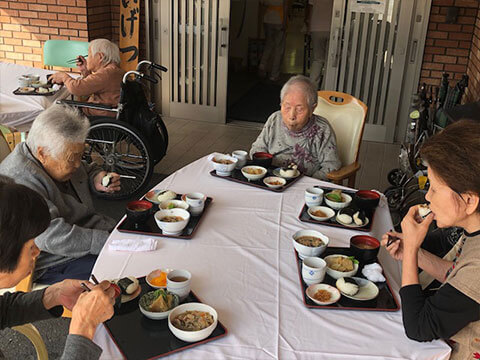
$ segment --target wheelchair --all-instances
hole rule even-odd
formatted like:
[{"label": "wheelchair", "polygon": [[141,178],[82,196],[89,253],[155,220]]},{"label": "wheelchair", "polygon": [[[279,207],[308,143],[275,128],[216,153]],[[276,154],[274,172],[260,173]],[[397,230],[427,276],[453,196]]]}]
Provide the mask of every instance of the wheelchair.
[{"label": "wheelchair", "polygon": [[[141,192],[148,183],[152,175],[154,166],[165,156],[168,146],[168,133],[165,125],[160,115],[155,112],[152,104],[148,102],[142,79],[156,84],[160,75],[154,70],[167,71],[165,67],[146,60],[138,63],[136,70],[126,72],[122,82],[119,103],[116,108],[111,106],[70,100],[59,100],[58,103],[76,107],[110,111],[116,113],[116,117],[90,117],[91,123],[83,159],[88,163],[96,163],[105,171],[118,173],[121,177],[121,191],[113,193],[94,192],[98,197],[118,200],[128,198]],[[143,65],[151,73],[148,75],[140,70]]]}]

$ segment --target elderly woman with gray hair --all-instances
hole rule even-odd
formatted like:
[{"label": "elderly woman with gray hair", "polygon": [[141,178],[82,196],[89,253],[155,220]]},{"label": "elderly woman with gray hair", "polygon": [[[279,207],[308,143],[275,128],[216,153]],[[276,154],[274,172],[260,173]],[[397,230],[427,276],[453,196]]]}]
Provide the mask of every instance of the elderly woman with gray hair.
[{"label": "elderly woman with gray hair", "polygon": [[[70,93],[76,96],[89,96],[88,102],[116,106],[119,101],[122,78],[125,72],[119,67],[120,61],[120,54],[118,46],[106,39],[97,39],[90,42],[88,50],[88,60],[82,56],[78,56],[76,65],[83,77],[76,79],[64,72],[58,72],[52,75],[50,79],[53,83],[64,84]],[[115,116],[115,113],[101,110],[82,108],[86,115],[91,116]]]},{"label": "elderly woman with gray hair", "polygon": [[281,110],[272,114],[267,121],[261,133],[252,145],[250,156],[257,152],[267,152],[274,155],[273,164],[277,166],[286,166],[291,163],[295,163],[300,171],[307,175],[323,180],[327,178],[327,174],[340,168],[341,164],[337,151],[335,134],[327,120],[313,113],[317,103],[317,92],[310,79],[301,75],[290,78],[280,92]]},{"label": "elderly woman with gray hair", "polygon": [[36,191],[46,200],[50,213],[51,221],[47,229],[34,240],[41,251],[36,264],[34,280],[40,283],[52,284],[67,278],[87,279],[98,255],[115,224],[114,219],[95,213],[90,192],[93,187],[96,191],[111,192],[120,190],[120,176],[112,173],[112,183],[107,187],[102,186],[102,179],[107,173],[95,165],[88,166],[81,161],[90,124],[88,119],[75,109],[59,105],[53,105],[38,116],[33,123],[26,142],[16,146],[13,152],[6,157],[0,165],[0,174],[12,177],[15,181]]}]

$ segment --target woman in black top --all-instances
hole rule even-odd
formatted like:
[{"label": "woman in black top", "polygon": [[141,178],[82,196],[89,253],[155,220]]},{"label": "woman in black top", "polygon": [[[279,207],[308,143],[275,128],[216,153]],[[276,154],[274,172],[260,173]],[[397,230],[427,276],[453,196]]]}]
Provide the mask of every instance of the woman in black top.
[{"label": "woman in black top", "polygon": [[[422,159],[427,163],[430,186],[425,199],[430,202],[431,213],[423,219],[419,218],[418,206],[412,207],[402,222],[402,233],[399,240],[386,248],[395,259],[402,261],[402,287],[400,291],[402,302],[404,327],[408,337],[418,341],[429,341],[440,338],[453,340],[452,359],[472,359],[480,355],[480,277],[480,214],[479,210],[480,196],[480,123],[472,121],[464,120],[453,124],[440,133],[427,140],[421,150]],[[454,226],[465,228],[464,234],[459,240],[456,246],[453,261],[440,258],[420,248],[433,219],[441,229]],[[443,284],[433,296],[426,297],[419,284],[418,266]],[[382,240],[382,244],[387,245],[387,233]]]}]

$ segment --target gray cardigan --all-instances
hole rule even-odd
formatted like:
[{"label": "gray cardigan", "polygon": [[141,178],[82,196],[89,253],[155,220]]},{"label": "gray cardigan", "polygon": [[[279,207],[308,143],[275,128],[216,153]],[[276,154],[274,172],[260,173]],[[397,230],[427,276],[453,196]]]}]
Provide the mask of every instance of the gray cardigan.
[{"label": "gray cardigan", "polygon": [[[42,299],[45,289],[37,291],[26,293],[17,292],[13,293],[6,292],[3,296],[0,296],[0,329],[15,326],[59,316],[62,314],[63,308],[59,306],[54,308],[49,311],[45,309]],[[67,337],[65,348],[61,360],[77,360],[75,359],[95,360],[99,358],[103,350],[88,339],[79,335],[71,335]]]},{"label": "gray cardigan", "polygon": [[81,201],[75,197],[62,192],[37,160],[33,156],[25,143],[20,143],[3,161],[0,165],[0,174],[12,177],[17,183],[22,184],[36,191],[44,197],[48,205],[52,220],[46,231],[37,237],[35,241],[41,252],[37,259],[34,279],[38,278],[49,267],[60,264],[91,254],[98,255],[115,224],[115,220],[95,212],[90,193],[91,180],[101,170],[96,166],[88,166],[83,163],[72,177],[71,182],[74,189]]}]

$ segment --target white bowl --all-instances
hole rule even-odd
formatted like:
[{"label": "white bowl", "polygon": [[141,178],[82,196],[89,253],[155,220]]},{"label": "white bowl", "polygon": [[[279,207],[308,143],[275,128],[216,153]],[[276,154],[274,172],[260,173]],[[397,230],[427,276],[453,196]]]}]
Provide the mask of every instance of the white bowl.
[{"label": "white bowl", "polygon": [[[250,181],[254,181],[262,179],[266,174],[267,173],[267,169],[263,167],[259,166],[251,165],[250,166],[246,166],[241,169],[242,174]],[[259,174],[250,174],[245,171],[248,169],[257,169],[261,170],[261,173]]]},{"label": "white bowl", "polygon": [[147,275],[146,277],[146,281],[149,286],[155,289],[164,288],[168,287],[166,286],[160,286],[152,284],[151,281],[154,278],[160,276],[161,273],[163,272],[167,274],[173,270],[174,269],[156,269],[158,270],[154,270]]},{"label": "white bowl", "polygon": [[138,304],[139,304],[140,311],[148,318],[152,319],[153,320],[159,320],[166,319],[169,315],[178,305],[180,301],[178,295],[174,294],[172,294],[174,297],[174,301],[173,306],[171,309],[164,312],[154,312],[146,310],[142,305],[143,299],[151,293],[155,292],[154,290],[143,295],[140,299]]},{"label": "white bowl", "polygon": [[23,76],[21,76],[17,78],[19,86],[22,87],[29,87],[32,81],[30,78]]},{"label": "white bowl", "polygon": [[[322,206],[315,206],[308,208],[308,213],[310,217],[318,221],[326,221],[330,219],[334,216],[335,216],[335,211],[328,207]],[[326,216],[323,217],[314,215],[313,213],[318,210],[322,211]]]},{"label": "white bowl", "polygon": [[323,259],[326,261],[327,265],[327,269],[326,271],[328,275],[335,279],[338,279],[342,277],[351,277],[355,275],[357,273],[359,265],[357,265],[359,264],[354,262],[354,268],[352,271],[346,272],[339,271],[331,269],[329,266],[330,262],[333,257],[341,256],[342,257],[349,257],[349,256],[338,254],[335,254],[327,256]]},{"label": "white bowl", "polygon": [[[325,250],[329,242],[329,238],[321,233],[317,231],[313,230],[300,230],[295,233],[292,240],[294,248],[298,252],[299,256],[302,260],[306,257],[312,257],[321,255]],[[311,247],[303,245],[297,242],[296,239],[303,236],[313,236],[319,238],[323,241],[324,245],[317,247]]]},{"label": "white bowl", "polygon": [[344,202],[335,202],[328,199],[326,195],[328,195],[327,193],[324,198],[326,204],[333,209],[337,210],[342,209],[348,206],[349,206],[352,201],[352,197],[350,195],[342,193],[342,197],[344,200]]},{"label": "white bowl", "polygon": [[160,203],[159,208],[163,210],[172,209],[176,208],[183,209],[188,211],[189,207],[188,203],[182,200],[168,200]]},{"label": "white bowl", "polygon": [[316,206],[320,206],[322,202],[324,193],[323,189],[315,187],[311,187],[306,189],[304,194],[305,198],[305,202],[308,207]]},{"label": "white bowl", "polygon": [[40,75],[31,74],[27,74],[22,76],[29,79],[32,81],[39,81],[40,79]]},{"label": "white bowl", "polygon": [[[270,176],[263,179],[263,181],[269,188],[276,189],[281,187],[285,185],[286,184],[286,180],[283,178],[274,176]],[[271,182],[280,182],[281,184],[279,185],[271,184]]]},{"label": "white bowl", "polygon": [[[32,81],[30,84],[31,87],[38,88],[44,87],[48,84],[47,83],[39,81]],[[48,92],[48,88],[47,91],[45,92]]]},{"label": "white bowl", "polygon": [[[209,336],[210,336],[216,327],[218,322],[218,316],[216,310],[212,307],[208,305],[201,303],[187,303],[176,307],[172,310],[168,316],[168,325],[170,330],[175,336],[181,340],[188,342],[195,342],[203,340]],[[172,320],[179,315],[186,311],[201,311],[210,313],[214,317],[214,322],[208,327],[198,331],[187,331],[181,330],[177,328],[172,324]]]},{"label": "white bowl", "polygon": [[[321,306],[333,304],[339,300],[341,296],[339,290],[334,287],[327,284],[313,284],[315,285],[310,285],[306,290],[306,295],[316,304]],[[312,296],[319,290],[323,290],[321,289],[329,291],[331,295],[331,299],[329,301],[323,302],[319,301]]]},{"label": "white bowl", "polygon": [[[166,235],[176,235],[180,234],[187,225],[190,218],[190,213],[184,209],[180,209],[176,208],[177,209],[160,210],[155,213],[155,220],[158,226],[162,231]],[[159,220],[165,216],[179,216],[183,218],[183,220],[176,222],[167,222]]]},{"label": "white bowl", "polygon": [[[209,158],[215,170],[217,175],[222,176],[229,176],[236,166],[239,159],[232,156],[224,154],[212,154]],[[219,160],[228,160],[232,162],[231,164],[224,164],[214,161],[214,159]]]}]

